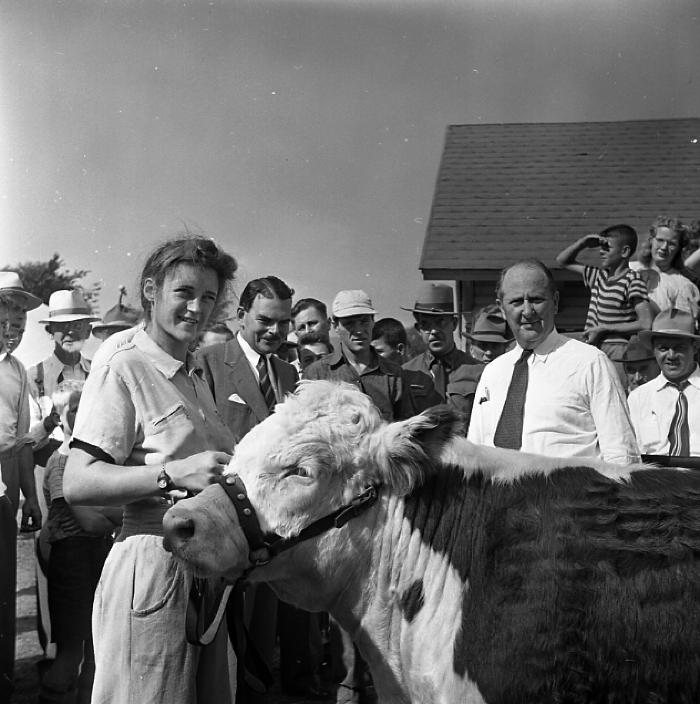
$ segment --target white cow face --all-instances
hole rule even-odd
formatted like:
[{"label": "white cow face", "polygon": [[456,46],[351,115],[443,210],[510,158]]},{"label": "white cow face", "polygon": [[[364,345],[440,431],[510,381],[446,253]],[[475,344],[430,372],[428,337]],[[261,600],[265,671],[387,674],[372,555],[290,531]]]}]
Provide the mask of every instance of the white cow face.
[{"label": "white cow face", "polygon": [[[250,431],[236,448],[226,473],[237,473],[243,481],[263,532],[288,537],[298,534],[303,528],[349,502],[372,483],[404,495],[420,482],[430,463],[426,459],[426,442],[416,442],[416,435],[441,424],[438,416],[425,414],[399,423],[385,424],[369,398],[350,385],[319,381],[307,381],[300,384],[299,390],[276,408],[276,412]],[[202,572],[224,574],[235,580],[249,563],[249,550],[232,503],[220,486],[213,486],[191,499],[179,502],[165,515],[164,524],[169,543],[176,555]]]}]

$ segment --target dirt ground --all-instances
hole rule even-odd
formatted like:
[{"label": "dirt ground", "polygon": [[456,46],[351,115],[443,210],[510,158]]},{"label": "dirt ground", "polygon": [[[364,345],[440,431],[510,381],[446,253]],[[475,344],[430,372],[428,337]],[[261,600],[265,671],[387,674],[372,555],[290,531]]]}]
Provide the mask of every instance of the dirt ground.
[{"label": "dirt ground", "polygon": [[[36,704],[39,690],[39,682],[37,665],[43,656],[36,632],[36,598],[34,569],[33,538],[32,534],[20,534],[18,542],[17,609],[16,665],[15,669],[16,689],[11,700],[12,704]],[[268,704],[311,704],[311,700],[300,697],[285,696],[276,685],[267,698]],[[335,698],[324,701],[334,702]],[[314,704],[318,704],[319,700],[314,700]]]}]

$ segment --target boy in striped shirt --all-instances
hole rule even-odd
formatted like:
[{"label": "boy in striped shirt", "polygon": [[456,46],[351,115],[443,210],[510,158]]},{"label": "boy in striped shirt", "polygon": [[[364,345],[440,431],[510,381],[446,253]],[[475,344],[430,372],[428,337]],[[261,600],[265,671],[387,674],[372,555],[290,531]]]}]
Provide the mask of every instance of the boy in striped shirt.
[{"label": "boy in striped shirt", "polygon": [[[638,273],[629,268],[629,261],[637,247],[637,233],[630,225],[621,224],[607,227],[598,234],[585,235],[561,252],[556,259],[559,265],[582,275],[584,283],[591,293],[584,333],[585,341],[600,348],[613,361],[624,384],[623,355],[630,337],[634,334],[651,328],[652,316],[646,285]],[[576,261],[580,252],[590,248],[598,248],[601,260],[601,267],[588,266]]]}]

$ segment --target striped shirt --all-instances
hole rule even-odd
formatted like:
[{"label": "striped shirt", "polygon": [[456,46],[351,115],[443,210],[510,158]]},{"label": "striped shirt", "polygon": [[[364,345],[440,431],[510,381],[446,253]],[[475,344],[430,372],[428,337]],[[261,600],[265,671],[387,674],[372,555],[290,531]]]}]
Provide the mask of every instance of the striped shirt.
[{"label": "striped shirt", "polygon": [[[634,306],[648,300],[647,288],[638,272],[627,269],[623,275],[611,278],[606,271],[598,267],[586,266],[583,273],[584,284],[591,292],[590,301],[585,326],[585,330],[601,325],[617,325],[623,323],[635,322],[638,318]],[[604,342],[626,342],[631,334],[611,333],[604,336]]]}]

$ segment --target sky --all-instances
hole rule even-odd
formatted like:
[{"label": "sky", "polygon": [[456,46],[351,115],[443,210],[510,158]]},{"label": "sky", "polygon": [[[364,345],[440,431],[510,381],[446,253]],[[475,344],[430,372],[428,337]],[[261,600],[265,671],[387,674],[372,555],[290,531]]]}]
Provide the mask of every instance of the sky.
[{"label": "sky", "polygon": [[252,277],[277,274],[296,290],[296,297],[314,296],[329,303],[339,289],[362,288],[370,294],[380,316],[411,318],[400,306],[411,306],[422,277],[418,269],[445,133],[448,124],[622,120],[700,116],[700,3],[696,0],[367,0],[179,0],[0,0],[0,266],[45,259],[58,251],[69,269],[89,269],[85,283],[102,283],[101,312],[116,303],[119,285],[126,284],[131,303],[137,301],[136,283],[145,255],[160,241],[184,228],[211,235],[239,261],[238,290]]}]

